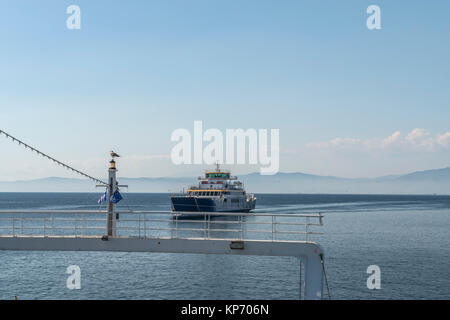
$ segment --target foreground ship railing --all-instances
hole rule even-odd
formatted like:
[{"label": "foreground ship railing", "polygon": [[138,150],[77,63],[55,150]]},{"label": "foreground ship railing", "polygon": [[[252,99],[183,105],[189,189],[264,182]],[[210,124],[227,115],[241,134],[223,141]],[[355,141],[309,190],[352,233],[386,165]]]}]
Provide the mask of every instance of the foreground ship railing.
[{"label": "foreground ship railing", "polygon": [[[317,231],[317,227],[322,226],[322,214],[301,214],[235,213],[212,213],[190,212],[188,216],[176,214],[170,211],[115,211],[117,218],[114,228],[115,237],[159,238],[180,239],[218,239],[241,240],[292,241],[310,241],[312,237],[323,233]],[[106,234],[107,211],[69,210],[0,210],[0,236],[38,236],[47,237],[58,236],[73,237],[102,236]]]},{"label": "foreground ship railing", "polygon": [[[310,238],[321,233],[314,230],[322,225],[322,214],[278,214],[256,213],[244,214],[240,213],[230,214],[192,212],[187,217],[178,215],[168,211],[115,211],[111,218],[111,212],[102,211],[74,210],[0,210],[0,250],[75,251],[104,251],[217,254],[275,256],[299,257],[301,271],[303,265],[305,270],[304,277],[300,277],[299,296],[305,299],[320,299],[322,295],[324,276],[323,249]],[[119,218],[114,223],[110,223],[112,218]]]}]

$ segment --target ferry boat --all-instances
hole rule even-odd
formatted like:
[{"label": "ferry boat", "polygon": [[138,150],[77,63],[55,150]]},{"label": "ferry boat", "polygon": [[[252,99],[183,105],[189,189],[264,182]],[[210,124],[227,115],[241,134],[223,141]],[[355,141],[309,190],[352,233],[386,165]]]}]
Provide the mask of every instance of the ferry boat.
[{"label": "ferry boat", "polygon": [[199,184],[191,187],[184,193],[177,195],[171,195],[171,199],[172,211],[177,213],[188,212],[238,212],[247,213],[254,209],[256,204],[256,197],[252,194],[246,193],[242,183],[235,176],[231,176],[230,171],[221,171],[218,164],[215,171],[206,171],[204,177],[198,177]]}]

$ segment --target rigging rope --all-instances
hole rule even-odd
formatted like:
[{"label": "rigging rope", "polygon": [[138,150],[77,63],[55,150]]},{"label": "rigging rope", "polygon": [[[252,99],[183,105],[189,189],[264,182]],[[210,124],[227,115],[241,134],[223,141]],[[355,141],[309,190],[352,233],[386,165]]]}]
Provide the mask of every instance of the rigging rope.
[{"label": "rigging rope", "polygon": [[20,144],[18,145],[23,145],[24,147],[29,149],[32,151],[34,151],[40,155],[58,164],[65,168],[81,175],[89,179],[101,184],[108,185],[107,183],[91,176],[80,171],[55,159],[40,151],[34,148],[20,140],[12,136],[4,131],[0,130],[0,135],[3,134],[7,137],[5,138],[11,138],[14,142],[18,142]]},{"label": "rigging rope", "polygon": [[329,300],[331,300],[331,296],[329,287],[326,274],[325,267],[325,263],[323,258],[323,254],[320,254],[321,264],[322,264],[323,274],[324,276],[327,289],[328,296]]}]

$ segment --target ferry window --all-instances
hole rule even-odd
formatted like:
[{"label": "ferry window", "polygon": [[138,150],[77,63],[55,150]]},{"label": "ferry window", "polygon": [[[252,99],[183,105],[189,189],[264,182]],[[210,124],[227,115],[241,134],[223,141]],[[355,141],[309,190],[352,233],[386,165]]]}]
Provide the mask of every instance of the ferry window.
[{"label": "ferry window", "polygon": [[214,178],[225,178],[225,179],[229,177],[229,174],[227,173],[209,173],[208,175],[207,173],[207,178],[213,179]]}]

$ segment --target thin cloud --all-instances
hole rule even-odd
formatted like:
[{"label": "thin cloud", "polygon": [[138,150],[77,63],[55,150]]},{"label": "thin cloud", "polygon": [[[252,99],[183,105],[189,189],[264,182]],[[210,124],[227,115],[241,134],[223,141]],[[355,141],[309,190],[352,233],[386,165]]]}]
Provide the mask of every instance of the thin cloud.
[{"label": "thin cloud", "polygon": [[328,150],[372,150],[393,149],[397,150],[402,149],[406,150],[429,151],[436,151],[440,149],[450,149],[450,132],[439,134],[432,136],[428,130],[421,128],[415,128],[406,135],[402,135],[400,131],[396,131],[386,138],[364,139],[366,140],[355,138],[335,138],[328,141],[306,143],[306,147],[311,149]]},{"label": "thin cloud", "polygon": [[357,145],[361,144],[361,140],[359,139],[347,138],[335,138],[329,141],[316,142],[308,143],[306,146],[309,148],[327,149],[328,148],[350,148]]}]

